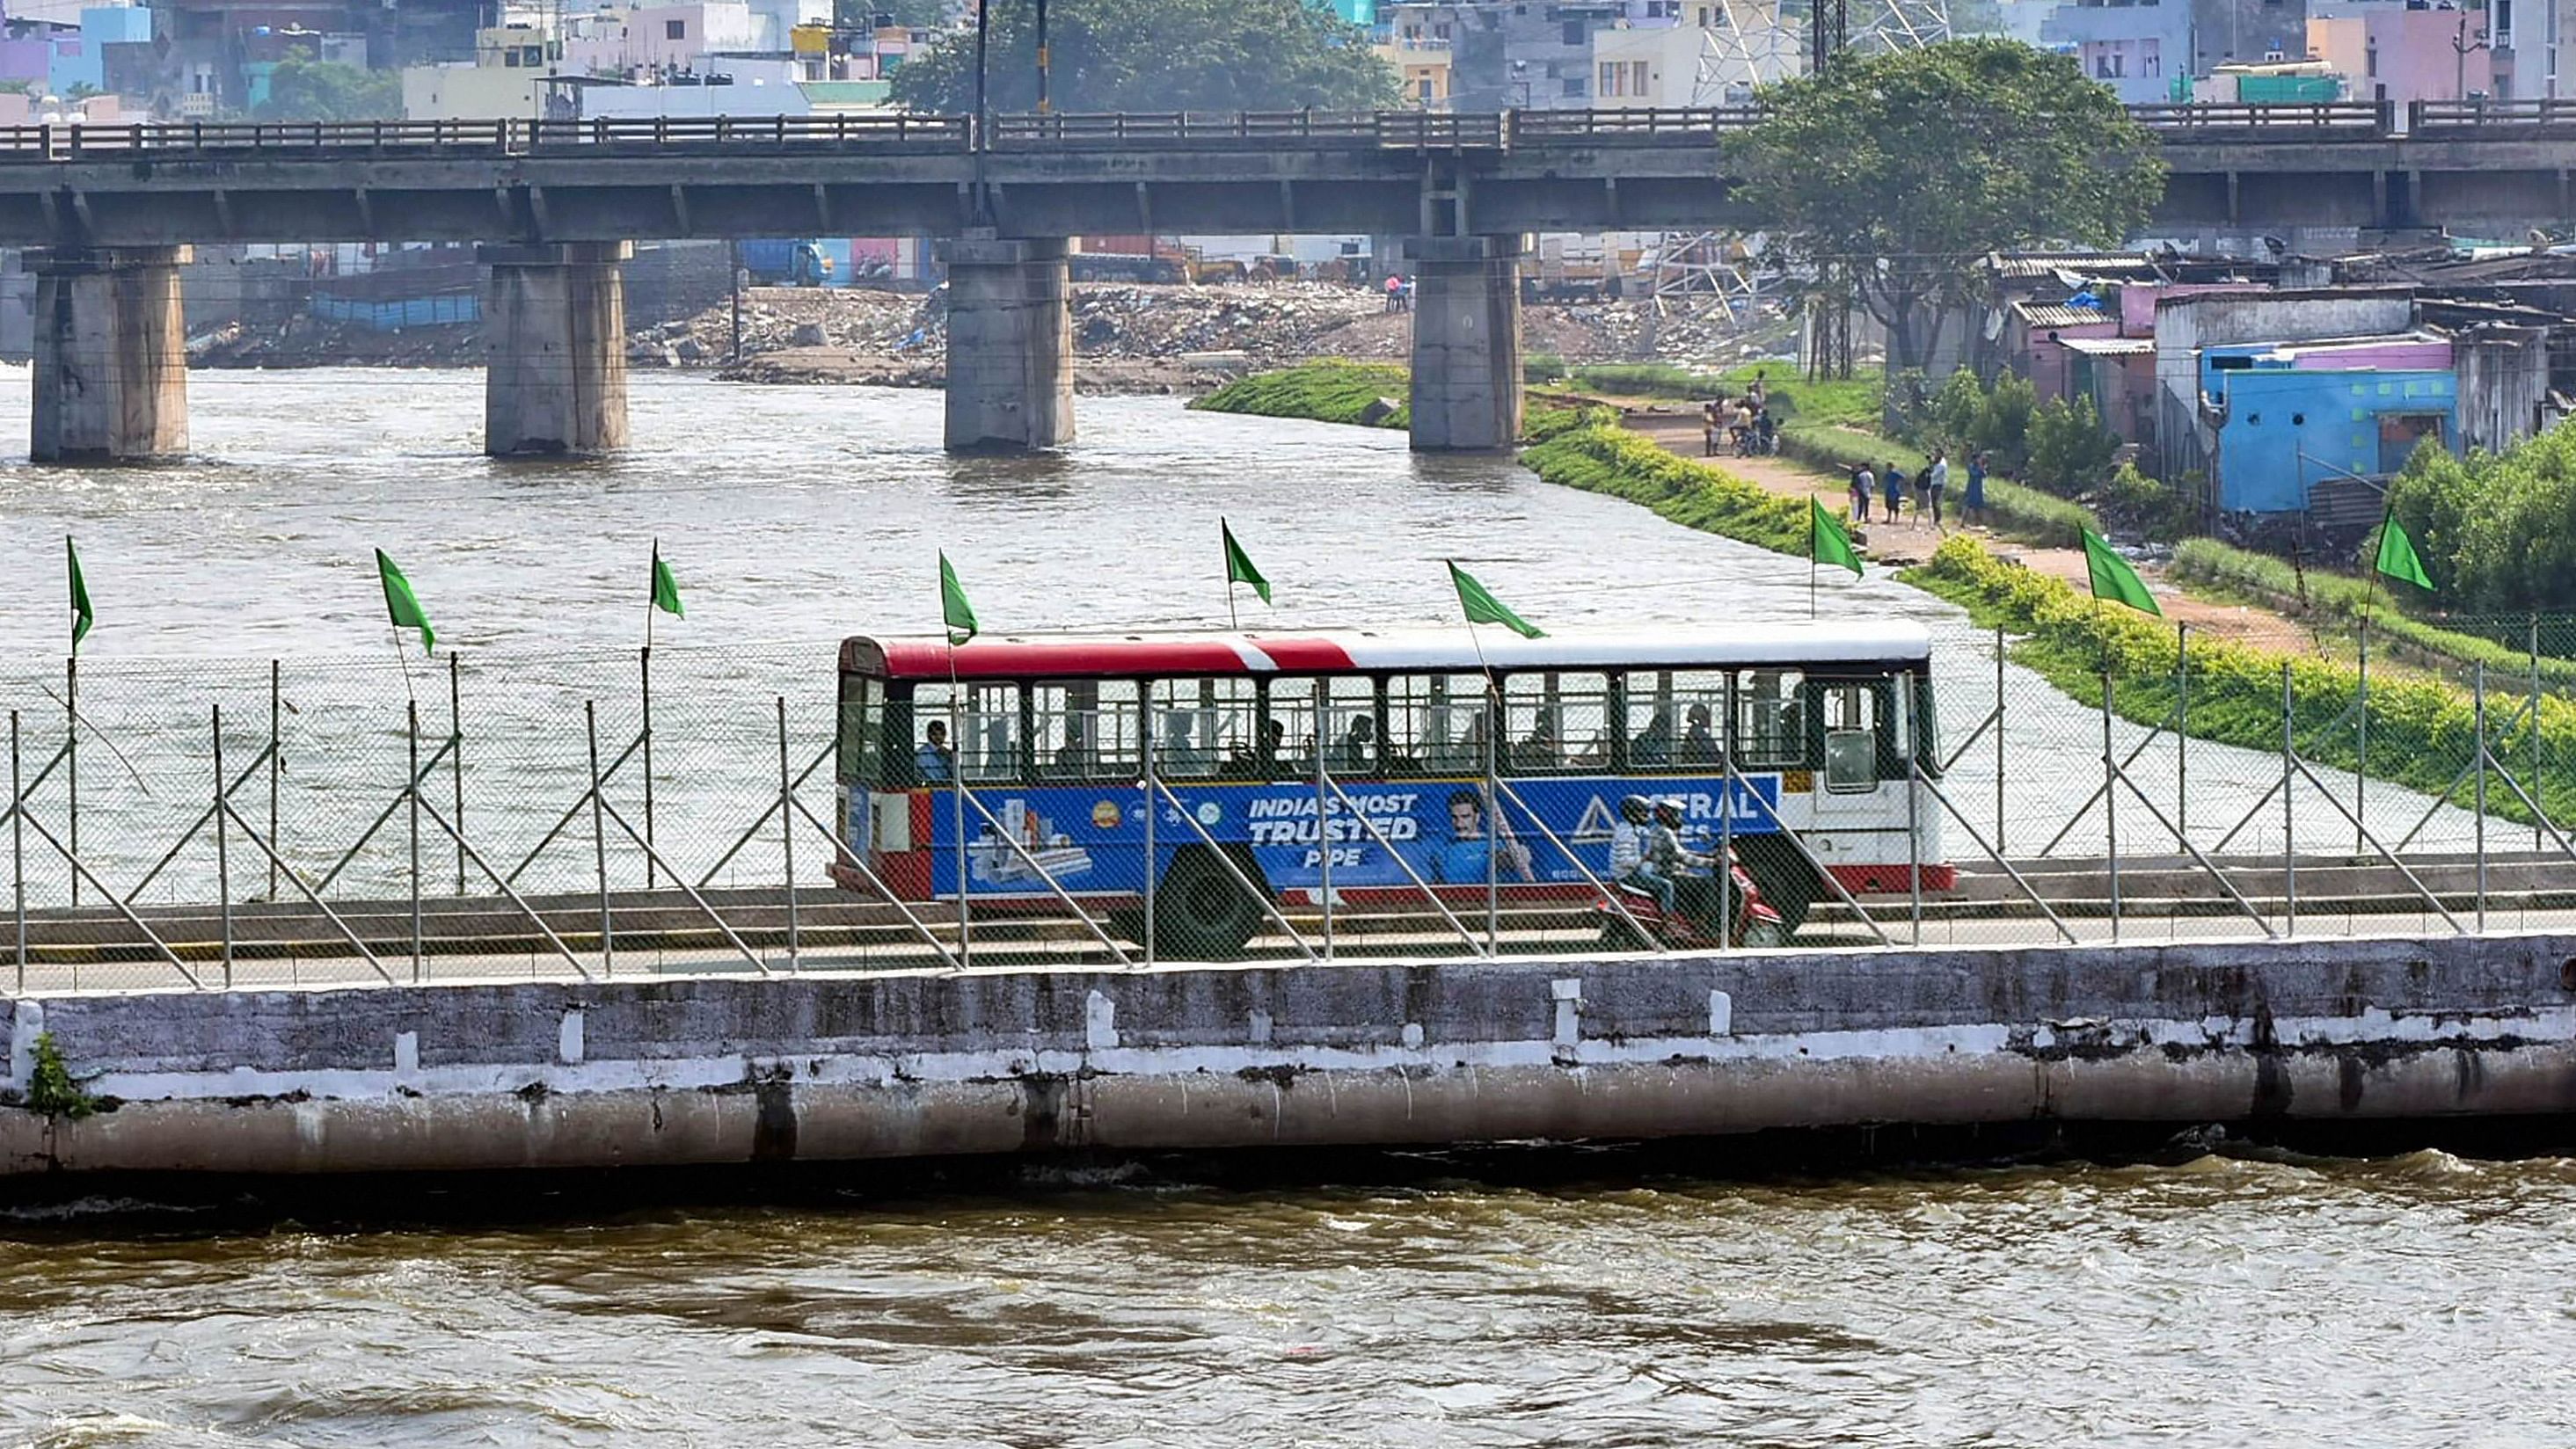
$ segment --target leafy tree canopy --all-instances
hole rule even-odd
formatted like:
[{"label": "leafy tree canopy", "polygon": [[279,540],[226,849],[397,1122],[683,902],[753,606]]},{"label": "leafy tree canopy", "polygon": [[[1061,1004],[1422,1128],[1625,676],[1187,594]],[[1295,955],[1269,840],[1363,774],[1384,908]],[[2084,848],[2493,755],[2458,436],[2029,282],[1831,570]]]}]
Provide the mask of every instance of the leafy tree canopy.
[{"label": "leafy tree canopy", "polygon": [[402,110],[400,73],[314,60],[310,52],[298,47],[277,63],[270,76],[268,97],[254,110],[254,118],[263,121],[353,121],[400,118]]},{"label": "leafy tree canopy", "polygon": [[1911,51],[1846,57],[1822,75],[1792,79],[1764,93],[1772,114],[1744,137],[1735,153],[1749,207],[1789,236],[1790,249],[1850,280],[1856,301],[1890,329],[1892,368],[1922,366],[1938,345],[1938,308],[1965,305],[1976,293],[1982,254],[2048,244],[2113,245],[2143,226],[2162,193],[2164,170],[2154,136],[2134,121],[2109,89],[2085,78],[2076,62],[2008,39],[1948,41]]},{"label": "leafy tree canopy", "polygon": [[[1052,103],[1057,111],[1128,112],[1368,109],[1395,104],[1399,77],[1372,53],[1365,32],[1304,0],[1052,0],[1049,16]],[[996,113],[1034,110],[1037,98],[1035,8],[1028,0],[991,0],[987,103]],[[973,111],[975,39],[971,29],[951,34],[892,73],[892,100],[915,110],[955,114]]]}]

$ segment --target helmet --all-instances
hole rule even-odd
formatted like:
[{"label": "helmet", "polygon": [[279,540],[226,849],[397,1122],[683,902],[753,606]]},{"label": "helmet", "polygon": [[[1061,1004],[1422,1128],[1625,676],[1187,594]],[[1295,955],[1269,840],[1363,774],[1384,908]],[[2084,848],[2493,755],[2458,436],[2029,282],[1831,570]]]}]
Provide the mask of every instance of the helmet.
[{"label": "helmet", "polygon": [[1649,815],[1651,802],[1641,794],[1630,794],[1623,797],[1620,803],[1620,810],[1623,817],[1633,822],[1642,823]]},{"label": "helmet", "polygon": [[1665,797],[1654,802],[1655,815],[1660,819],[1668,815],[1676,822],[1681,818],[1685,809],[1684,802],[1677,797]]}]

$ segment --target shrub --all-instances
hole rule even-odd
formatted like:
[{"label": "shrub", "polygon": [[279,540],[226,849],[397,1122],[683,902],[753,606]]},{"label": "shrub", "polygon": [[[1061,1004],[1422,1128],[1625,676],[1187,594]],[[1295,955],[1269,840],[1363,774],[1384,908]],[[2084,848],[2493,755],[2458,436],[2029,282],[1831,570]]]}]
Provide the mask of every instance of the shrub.
[{"label": "shrub", "polygon": [[2576,608],[2576,532],[2567,525],[2576,515],[2576,429],[2563,425],[2495,454],[2475,453],[2461,460],[2438,448],[2420,447],[2390,487],[2389,507],[2408,532],[2439,594],[2450,604],[2477,610],[2565,612]]},{"label": "shrub", "polygon": [[2028,426],[2028,480],[2060,497],[2073,497],[2098,484],[2110,467],[2120,445],[2116,437],[2101,426],[2090,398],[2081,398],[2071,405],[2061,399],[2052,399],[2032,413]]},{"label": "shrub", "polygon": [[1523,381],[1530,385],[1550,385],[1568,380],[1571,376],[1566,360],[1560,355],[1552,352],[1539,352],[1525,355],[1523,362]]},{"label": "shrub", "polygon": [[1719,469],[1679,457],[1619,425],[1605,409],[1525,450],[1521,461],[1548,482],[1627,499],[1682,525],[1802,558],[1807,554],[1810,510],[1806,499],[1779,496]]},{"label": "shrub", "polygon": [[1220,412],[1367,425],[1367,413],[1383,398],[1397,403],[1393,411],[1373,422],[1376,427],[1403,428],[1409,425],[1409,371],[1401,365],[1324,359],[1239,379],[1189,404],[1193,408]]},{"label": "shrub", "polygon": [[2197,504],[2186,489],[2173,487],[2138,471],[2132,464],[2123,463],[2115,468],[2095,499],[2103,515],[2152,540],[2171,542],[2188,537],[2198,520]]},{"label": "shrub", "polygon": [[1572,369],[1577,385],[1596,392],[1621,396],[1678,399],[1705,399],[1729,392],[1726,380],[1717,374],[1704,373],[1665,362],[1586,364]]},{"label": "shrub", "polygon": [[[2368,759],[2358,759],[2353,731],[2328,727],[2353,705],[2360,686],[2356,668],[2312,655],[2270,650],[2196,634],[2189,639],[2188,714],[2179,721],[2183,734],[2257,750],[2278,751],[2283,735],[2283,669],[2288,668],[2293,717],[2307,759],[2433,793],[2448,789],[2471,755],[2476,708],[2469,692],[2441,679],[2373,675],[2369,685]],[[2132,721],[2154,725],[2171,719],[2176,705],[2177,634],[2164,621],[2124,608],[2102,606],[2063,580],[2006,564],[1970,537],[1954,536],[1905,579],[1969,608],[1982,624],[2003,626],[2028,636],[2012,650],[2014,658],[2086,704],[2099,704],[2103,670],[2120,679],[2114,709]],[[2541,751],[2557,760],[2576,752],[2576,702],[2545,694],[2529,722],[2491,744],[2505,757],[2531,747],[2534,728]],[[2537,774],[2536,798],[2554,820],[2576,810],[2576,778],[2556,770]],[[2531,813],[2509,793],[2488,799],[2495,814],[2528,823]]]}]

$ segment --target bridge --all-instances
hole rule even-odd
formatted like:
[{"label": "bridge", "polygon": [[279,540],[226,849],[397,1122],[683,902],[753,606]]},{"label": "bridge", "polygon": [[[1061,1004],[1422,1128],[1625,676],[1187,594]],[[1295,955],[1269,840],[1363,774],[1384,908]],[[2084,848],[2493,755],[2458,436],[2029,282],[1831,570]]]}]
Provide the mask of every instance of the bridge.
[{"label": "bridge", "polygon": [[[493,454],[612,451],[625,438],[621,261],[631,240],[859,233],[942,237],[950,278],[950,446],[1051,448],[1074,435],[1065,237],[1136,231],[1357,233],[1402,238],[1417,284],[1413,440],[1423,450],[1501,448],[1519,429],[1519,239],[1532,232],[1758,226],[1729,167],[1729,146],[1762,112],[1744,108],[1437,114],[1002,115],[981,128],[965,117],[875,116],[0,128],[0,245],[28,246],[39,286],[33,455],[40,460],[135,460],[186,451],[186,411],[177,265],[191,243],[467,240],[486,244],[491,371],[486,446]],[[2157,227],[2452,227],[2505,236],[2575,212],[2576,102],[2139,107],[2171,170]]]}]

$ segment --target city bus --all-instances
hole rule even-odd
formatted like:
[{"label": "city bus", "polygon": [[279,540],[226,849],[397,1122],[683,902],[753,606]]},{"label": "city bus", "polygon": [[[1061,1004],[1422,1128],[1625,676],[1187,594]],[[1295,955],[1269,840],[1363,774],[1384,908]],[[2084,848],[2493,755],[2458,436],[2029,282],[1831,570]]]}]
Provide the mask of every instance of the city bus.
[{"label": "city bus", "polygon": [[1612,831],[1625,795],[1678,800],[1705,848],[1722,832],[1790,933],[1826,891],[1818,867],[1855,895],[1948,887],[1935,800],[1909,793],[1908,755],[1937,775],[1928,630],[1908,621],[1637,628],[1476,640],[1462,627],[1320,633],[979,637],[952,648],[943,637],[848,637],[839,653],[837,769],[844,887],[997,908],[1042,913],[1070,901],[1139,939],[1150,878],[1154,929],[1165,954],[1233,955],[1265,927],[1269,907],[1315,906],[1328,888],[1337,909],[1424,907],[1426,891],[1454,909],[1585,897],[1607,874]]}]

